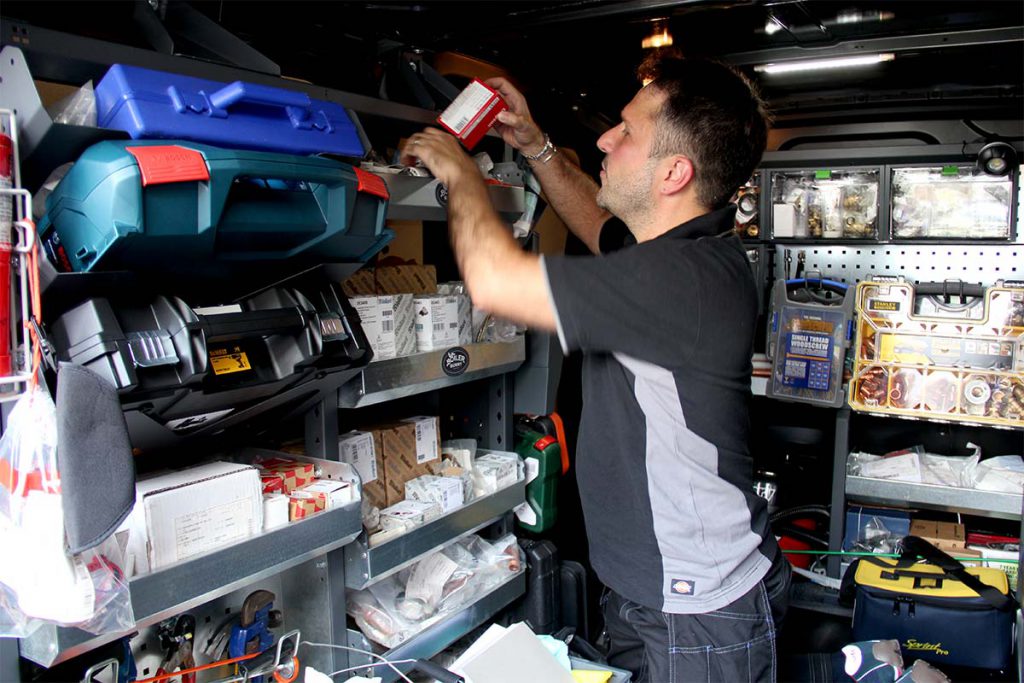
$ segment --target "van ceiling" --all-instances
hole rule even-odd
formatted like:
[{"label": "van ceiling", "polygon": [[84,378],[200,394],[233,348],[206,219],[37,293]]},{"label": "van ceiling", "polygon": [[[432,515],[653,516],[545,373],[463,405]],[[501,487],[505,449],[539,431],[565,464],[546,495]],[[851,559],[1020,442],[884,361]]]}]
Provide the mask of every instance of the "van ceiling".
[{"label": "van ceiling", "polygon": [[[380,96],[382,76],[420,60],[428,64],[435,55],[452,50],[502,66],[526,89],[536,109],[557,111],[598,130],[612,120],[637,87],[634,70],[645,54],[640,42],[658,21],[668,28],[682,54],[712,56],[733,63],[756,78],[782,126],[834,120],[950,117],[1021,118],[1024,106],[1024,1],[894,0],[885,1],[805,0],[718,2],[703,0],[532,0],[457,2],[442,0],[355,2],[302,1],[278,2],[231,0],[220,2],[195,1],[188,4],[280,65],[283,74],[342,90]],[[3,15],[47,27],[145,47],[133,13],[146,2],[29,2],[6,0]],[[810,74],[770,76],[754,72],[754,65],[803,57],[822,57],[891,51],[894,60],[866,68]],[[176,34],[174,50],[203,58],[211,57],[201,42]],[[154,11],[166,12],[169,0],[152,0]]]}]

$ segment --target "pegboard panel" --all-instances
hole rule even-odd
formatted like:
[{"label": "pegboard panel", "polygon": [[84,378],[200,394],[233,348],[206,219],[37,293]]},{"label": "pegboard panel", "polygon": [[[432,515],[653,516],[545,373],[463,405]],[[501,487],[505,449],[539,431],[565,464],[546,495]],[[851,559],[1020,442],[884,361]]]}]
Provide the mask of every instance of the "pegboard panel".
[{"label": "pegboard panel", "polygon": [[[242,603],[249,594],[258,589],[269,590],[275,594],[274,609],[285,610],[282,585],[279,575],[267,580],[239,590],[187,611],[196,618],[195,650],[194,654],[197,664],[202,665],[215,660],[202,652],[203,647],[219,633],[225,631],[229,635],[233,624],[237,623]],[[132,639],[131,645],[138,669],[139,679],[154,677],[166,653],[161,650],[158,635],[158,625],[140,630]],[[197,683],[222,679],[226,670],[222,668],[197,673]],[[284,628],[273,629],[276,635],[283,633]]]},{"label": "pegboard panel", "polygon": [[[1024,244],[1006,243],[995,245],[921,245],[882,244],[847,246],[816,243],[807,245],[791,244],[774,246],[774,278],[794,277],[800,253],[804,254],[804,273],[820,274],[825,278],[853,285],[874,275],[901,276],[913,283],[954,280],[985,285],[992,285],[998,280],[1024,280]],[[787,273],[787,251],[789,256]]]}]

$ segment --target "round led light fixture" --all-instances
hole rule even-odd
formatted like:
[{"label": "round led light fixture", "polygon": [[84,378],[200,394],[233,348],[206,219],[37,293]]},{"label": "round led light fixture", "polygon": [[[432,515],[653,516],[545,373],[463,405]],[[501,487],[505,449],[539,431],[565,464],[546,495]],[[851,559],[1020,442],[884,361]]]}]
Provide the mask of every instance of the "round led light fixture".
[{"label": "round led light fixture", "polygon": [[982,147],[978,154],[977,163],[978,169],[986,174],[994,176],[1006,176],[1017,163],[1016,152],[1010,144],[1003,142],[992,142]]}]

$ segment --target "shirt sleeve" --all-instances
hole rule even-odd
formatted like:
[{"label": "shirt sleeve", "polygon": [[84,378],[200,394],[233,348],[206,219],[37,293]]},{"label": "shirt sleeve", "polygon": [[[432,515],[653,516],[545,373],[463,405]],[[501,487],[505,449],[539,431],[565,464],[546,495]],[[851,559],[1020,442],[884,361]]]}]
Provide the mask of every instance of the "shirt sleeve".
[{"label": "shirt sleeve", "polygon": [[691,248],[674,249],[664,244],[645,243],[606,255],[573,257],[549,256],[542,260],[563,352],[573,351],[620,353],[665,367],[673,367],[690,356],[700,336],[702,309],[701,282]]}]

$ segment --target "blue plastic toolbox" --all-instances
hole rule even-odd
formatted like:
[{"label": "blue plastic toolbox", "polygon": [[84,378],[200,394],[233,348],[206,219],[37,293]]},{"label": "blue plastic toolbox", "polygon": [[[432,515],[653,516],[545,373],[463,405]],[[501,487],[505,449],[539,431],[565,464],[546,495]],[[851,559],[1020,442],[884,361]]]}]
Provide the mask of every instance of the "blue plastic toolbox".
[{"label": "blue plastic toolbox", "polygon": [[366,152],[354,122],[342,106],[328,101],[312,99],[302,92],[238,81],[229,84],[125,65],[113,65],[95,88],[98,126],[122,130],[135,139],[183,139],[230,147],[299,154],[329,153],[362,158]]},{"label": "blue plastic toolbox", "polygon": [[324,262],[365,262],[395,236],[384,225],[389,193],[381,177],[332,159],[217,148],[195,143],[154,141],[104,141],[87,149],[47,199],[47,212],[38,228],[45,251],[60,272],[112,270],[179,272],[186,268],[191,277],[223,276],[235,271],[251,271],[261,263],[271,268],[284,265],[291,270]]}]

